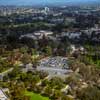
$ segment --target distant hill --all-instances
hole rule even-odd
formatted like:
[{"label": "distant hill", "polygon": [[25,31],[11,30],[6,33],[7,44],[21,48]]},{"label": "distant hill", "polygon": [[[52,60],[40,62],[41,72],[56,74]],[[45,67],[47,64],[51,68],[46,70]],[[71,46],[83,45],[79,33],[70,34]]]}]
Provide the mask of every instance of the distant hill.
[{"label": "distant hill", "polygon": [[100,4],[100,0],[0,0],[0,5],[83,5],[86,4],[84,5],[96,4]]}]

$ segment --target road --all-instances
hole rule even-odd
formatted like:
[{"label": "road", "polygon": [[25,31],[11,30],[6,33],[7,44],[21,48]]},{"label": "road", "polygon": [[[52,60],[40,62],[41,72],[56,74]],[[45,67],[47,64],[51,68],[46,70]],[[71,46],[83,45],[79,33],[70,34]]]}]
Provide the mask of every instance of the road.
[{"label": "road", "polygon": [[0,74],[0,80],[2,80],[4,76],[5,76],[13,70],[15,68],[11,68],[1,73]]}]

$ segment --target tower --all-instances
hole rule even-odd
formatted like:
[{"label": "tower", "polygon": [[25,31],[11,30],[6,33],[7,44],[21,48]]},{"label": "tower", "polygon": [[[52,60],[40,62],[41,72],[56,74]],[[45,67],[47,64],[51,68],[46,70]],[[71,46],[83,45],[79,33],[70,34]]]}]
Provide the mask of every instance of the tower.
[{"label": "tower", "polygon": [[46,14],[51,10],[47,7],[45,7],[44,10]]}]

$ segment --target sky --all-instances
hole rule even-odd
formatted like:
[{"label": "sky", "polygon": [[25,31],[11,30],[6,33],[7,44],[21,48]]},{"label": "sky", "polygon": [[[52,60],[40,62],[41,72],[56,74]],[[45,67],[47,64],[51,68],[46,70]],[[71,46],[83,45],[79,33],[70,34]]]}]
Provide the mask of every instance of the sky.
[{"label": "sky", "polygon": [[60,5],[65,4],[67,5],[68,3],[69,5],[72,4],[79,4],[84,3],[82,4],[87,3],[95,3],[100,2],[100,0],[0,0],[0,5],[43,5],[52,4],[50,5],[54,4],[52,5],[57,4],[62,4]]}]

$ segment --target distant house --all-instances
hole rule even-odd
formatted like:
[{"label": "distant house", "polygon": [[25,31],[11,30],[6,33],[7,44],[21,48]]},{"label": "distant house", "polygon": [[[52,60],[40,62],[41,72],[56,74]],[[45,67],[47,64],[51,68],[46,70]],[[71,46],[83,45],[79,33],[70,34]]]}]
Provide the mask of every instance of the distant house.
[{"label": "distant house", "polygon": [[19,39],[22,40],[20,39],[26,38],[30,38],[34,40],[38,40],[37,39],[36,35],[35,37],[33,33],[27,33],[29,34],[21,35]]},{"label": "distant house", "polygon": [[82,33],[80,32],[64,32],[63,31],[62,36],[66,36],[70,39],[75,39],[75,38],[79,39]]},{"label": "distant house", "polygon": [[70,46],[71,50],[71,54],[75,53],[76,52],[84,52],[86,50],[81,46],[76,47],[75,45],[72,45]]},{"label": "distant house", "polygon": [[35,69],[34,67],[33,69],[33,64],[30,63],[25,65],[23,64],[19,67],[21,67],[21,71],[24,73],[28,72],[29,71],[33,72]]}]

